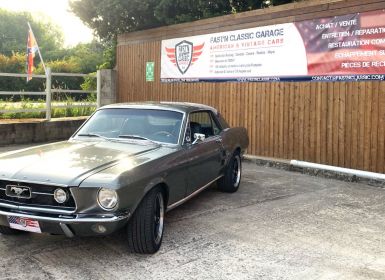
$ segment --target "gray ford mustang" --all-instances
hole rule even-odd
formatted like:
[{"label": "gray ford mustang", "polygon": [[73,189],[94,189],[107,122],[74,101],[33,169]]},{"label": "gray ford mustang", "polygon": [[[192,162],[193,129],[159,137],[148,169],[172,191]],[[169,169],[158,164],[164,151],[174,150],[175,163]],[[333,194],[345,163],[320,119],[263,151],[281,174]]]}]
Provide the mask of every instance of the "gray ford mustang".
[{"label": "gray ford mustang", "polygon": [[13,234],[26,231],[41,233],[63,234],[69,237],[78,236],[105,235],[125,227],[130,251],[140,253],[153,253],[158,250],[162,242],[165,212],[176,207],[217,181],[218,188],[225,192],[235,192],[239,188],[241,177],[241,156],[247,147],[249,142],[245,128],[231,128],[214,108],[199,104],[162,102],[160,103],[134,103],[110,105],[98,109],[78,130],[68,141],[45,145],[0,155],[0,234]]}]

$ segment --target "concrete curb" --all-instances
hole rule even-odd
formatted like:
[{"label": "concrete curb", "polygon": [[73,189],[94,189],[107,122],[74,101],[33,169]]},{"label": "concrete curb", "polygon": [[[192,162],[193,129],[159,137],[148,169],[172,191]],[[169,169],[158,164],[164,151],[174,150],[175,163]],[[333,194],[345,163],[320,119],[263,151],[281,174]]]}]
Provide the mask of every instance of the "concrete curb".
[{"label": "concrete curb", "polygon": [[361,177],[353,175],[349,175],[342,173],[331,171],[326,171],[321,169],[307,168],[294,167],[290,164],[290,160],[271,158],[265,157],[261,157],[250,155],[244,155],[243,157],[246,161],[254,163],[260,166],[271,167],[283,170],[298,172],[304,174],[313,176],[317,176],[325,178],[341,180],[341,181],[361,183],[376,187],[385,188],[385,181],[381,180],[375,180]]}]

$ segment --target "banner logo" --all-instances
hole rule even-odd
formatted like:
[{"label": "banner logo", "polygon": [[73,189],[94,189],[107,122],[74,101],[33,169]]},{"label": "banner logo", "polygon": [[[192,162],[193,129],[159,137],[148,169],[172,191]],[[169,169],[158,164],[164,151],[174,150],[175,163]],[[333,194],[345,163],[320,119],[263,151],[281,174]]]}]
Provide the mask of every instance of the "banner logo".
[{"label": "banner logo", "polygon": [[190,66],[194,64],[199,58],[203,51],[204,43],[200,45],[194,46],[193,43],[185,40],[184,40],[175,45],[175,48],[165,48],[167,55],[170,60],[178,69],[182,75],[186,73]]}]

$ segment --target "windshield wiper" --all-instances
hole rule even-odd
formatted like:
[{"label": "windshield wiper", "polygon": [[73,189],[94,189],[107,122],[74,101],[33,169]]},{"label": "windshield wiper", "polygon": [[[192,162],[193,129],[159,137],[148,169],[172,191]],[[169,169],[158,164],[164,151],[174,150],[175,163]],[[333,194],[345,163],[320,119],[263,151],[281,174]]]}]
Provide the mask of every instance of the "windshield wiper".
[{"label": "windshield wiper", "polygon": [[96,137],[101,138],[106,140],[110,140],[110,138],[97,134],[93,133],[86,133],[84,134],[79,134],[76,136],[89,137]]},{"label": "windshield wiper", "polygon": [[150,139],[142,136],[136,135],[119,135],[118,138],[134,139],[143,140],[145,140],[153,142],[155,142]]},{"label": "windshield wiper", "polygon": [[[94,137],[101,138],[108,141],[124,141],[123,138],[126,139],[143,140],[149,141],[153,143],[157,143],[152,140],[138,135],[119,135],[118,138],[109,138],[98,134],[92,133],[85,133],[83,134],[79,134],[76,136],[89,137]],[[119,138],[122,138],[122,140],[119,140]]]}]

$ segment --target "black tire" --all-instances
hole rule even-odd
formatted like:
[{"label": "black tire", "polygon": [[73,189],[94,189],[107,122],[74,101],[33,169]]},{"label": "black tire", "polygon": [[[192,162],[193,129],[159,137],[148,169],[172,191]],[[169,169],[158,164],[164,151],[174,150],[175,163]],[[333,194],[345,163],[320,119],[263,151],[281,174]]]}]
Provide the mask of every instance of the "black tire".
[{"label": "black tire", "polygon": [[219,179],[217,184],[219,189],[224,192],[232,193],[236,192],[239,188],[240,183],[241,179],[242,168],[241,157],[239,153],[240,152],[235,152],[231,158],[228,164],[224,173],[224,176]]},{"label": "black tire", "polygon": [[0,224],[0,233],[4,235],[14,235],[19,234],[22,232],[5,226],[1,226]]},{"label": "black tire", "polygon": [[158,251],[161,245],[163,236],[164,224],[165,202],[163,193],[160,188],[156,187],[149,192],[144,198],[134,213],[129,222],[127,228],[128,245],[131,252],[143,254],[152,254]]}]

